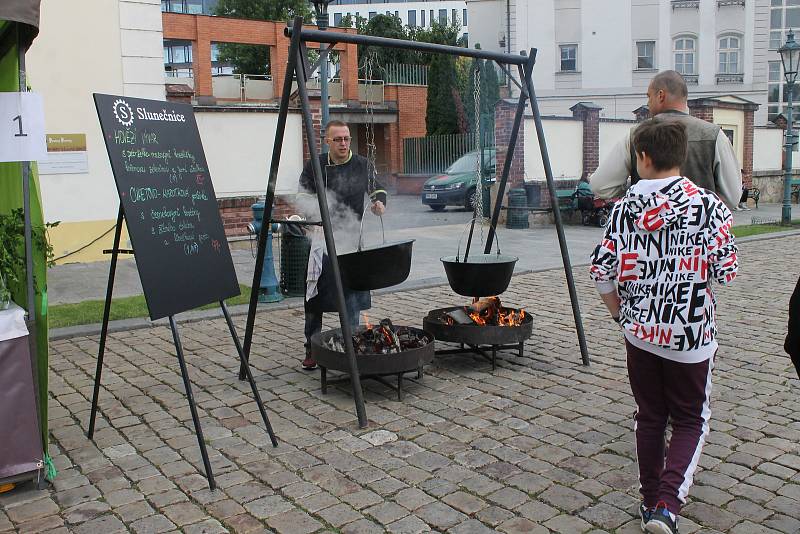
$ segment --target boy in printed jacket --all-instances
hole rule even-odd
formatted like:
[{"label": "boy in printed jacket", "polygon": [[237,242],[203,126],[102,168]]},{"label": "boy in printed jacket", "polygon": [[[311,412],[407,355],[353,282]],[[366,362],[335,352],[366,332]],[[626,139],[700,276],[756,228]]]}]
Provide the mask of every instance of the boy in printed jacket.
[{"label": "boy in printed jacket", "polygon": [[[643,532],[677,534],[678,516],[687,496],[705,439],[709,431],[711,374],[717,348],[713,283],[727,284],[735,278],[738,266],[736,245],[730,232],[732,217],[728,208],[714,193],[699,188],[690,180],[680,175],[680,167],[686,157],[687,137],[683,124],[647,121],[640,125],[633,138],[638,172],[641,178],[613,208],[603,239],[592,254],[590,273],[612,317],[622,328],[625,339],[629,378],[637,409],[634,419],[640,484],[642,528]],[[665,456],[665,432],[669,420],[672,428],[672,436]]]}]

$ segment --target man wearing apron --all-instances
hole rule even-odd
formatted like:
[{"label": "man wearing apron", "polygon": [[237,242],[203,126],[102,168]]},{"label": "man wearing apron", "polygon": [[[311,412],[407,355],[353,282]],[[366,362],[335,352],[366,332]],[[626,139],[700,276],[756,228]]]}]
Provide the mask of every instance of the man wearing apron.
[{"label": "man wearing apron", "polygon": [[[350,148],[351,140],[349,128],[345,122],[333,120],[327,124],[325,141],[329,146],[329,153],[319,155],[327,195],[335,197],[337,204],[330,206],[332,210],[349,210],[359,221],[364,213],[364,194],[369,194],[372,214],[380,216],[385,212],[387,194],[375,177],[375,170],[367,158],[353,153]],[[335,281],[332,274],[330,259],[325,251],[325,241],[320,227],[314,227],[307,276],[307,287],[305,301],[305,358],[302,363],[303,369],[312,370],[317,364],[310,354],[310,339],[316,333],[321,331],[323,312],[337,311],[335,301]],[[348,317],[352,326],[358,325],[360,311],[371,308],[370,291],[352,291],[345,287],[344,291]],[[305,165],[300,178],[300,194],[315,195],[316,191],[311,161]]]}]

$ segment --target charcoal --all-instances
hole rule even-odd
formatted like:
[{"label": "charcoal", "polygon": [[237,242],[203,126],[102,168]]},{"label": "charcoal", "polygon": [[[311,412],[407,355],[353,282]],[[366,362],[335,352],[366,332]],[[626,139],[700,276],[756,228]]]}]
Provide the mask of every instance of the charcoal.
[{"label": "charcoal", "polygon": [[[423,347],[429,342],[424,333],[404,326],[394,326],[390,319],[382,319],[378,325],[369,325],[358,330],[352,335],[353,346],[355,354],[378,354],[385,355]],[[326,348],[338,352],[345,352],[344,337],[340,334],[334,334],[324,342]]]}]

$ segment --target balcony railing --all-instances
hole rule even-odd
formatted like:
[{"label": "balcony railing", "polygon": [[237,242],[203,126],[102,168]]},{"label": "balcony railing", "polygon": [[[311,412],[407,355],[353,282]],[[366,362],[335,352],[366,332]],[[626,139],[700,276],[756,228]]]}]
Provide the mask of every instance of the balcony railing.
[{"label": "balcony railing", "polygon": [[744,81],[744,74],[716,74],[716,84],[742,84]]},{"label": "balcony railing", "polygon": [[695,74],[692,75],[688,74],[682,74],[682,76],[684,80],[687,85],[698,85],[698,82],[699,76]]},{"label": "balcony railing", "polygon": [[384,68],[383,73],[384,81],[388,84],[427,86],[428,67],[426,65],[408,64],[389,64]]},{"label": "balcony railing", "polygon": [[[267,101],[274,100],[274,87],[272,76],[268,75],[214,74],[212,78],[212,95],[218,99],[243,102],[252,101]],[[165,71],[165,83],[174,84],[184,84],[195,89],[194,79],[191,72]]]},{"label": "balcony railing", "polygon": [[718,7],[733,6],[739,6],[744,7],[745,5],[745,0],[717,0],[717,3]]},{"label": "balcony railing", "polygon": [[174,84],[183,84],[188,86],[194,89],[194,81],[191,69],[187,69],[183,70],[169,70],[165,71],[165,83]]},{"label": "balcony railing", "polygon": [[690,8],[699,9],[700,0],[672,0],[671,4],[673,9]]}]

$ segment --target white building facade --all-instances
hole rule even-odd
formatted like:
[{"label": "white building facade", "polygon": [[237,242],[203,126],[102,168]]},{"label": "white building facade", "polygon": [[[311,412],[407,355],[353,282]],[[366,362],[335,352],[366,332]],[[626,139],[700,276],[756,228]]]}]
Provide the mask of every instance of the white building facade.
[{"label": "white building facade", "polygon": [[404,25],[415,27],[429,28],[436,22],[446,25],[455,23],[461,26],[460,37],[466,35],[470,43],[468,26],[469,18],[466,2],[462,0],[418,1],[400,2],[396,1],[388,2],[377,0],[368,1],[358,0],[333,0],[328,9],[331,24],[335,26],[340,25],[341,20],[348,15],[370,19],[378,14],[393,15],[401,19]]},{"label": "white building facade", "polygon": [[786,28],[800,28],[800,1],[788,0],[467,0],[468,20],[472,20],[471,43],[480,43],[483,49],[510,51],[538,49],[534,79],[542,113],[565,115],[578,100],[591,101],[603,107],[601,117],[630,119],[634,109],[646,103],[646,88],[652,76],[660,70],[673,69],[684,75],[692,98],[731,94],[760,104],[755,120],[756,125],[763,125],[783,110],[781,85],[782,75],[778,49],[785,40]]}]

